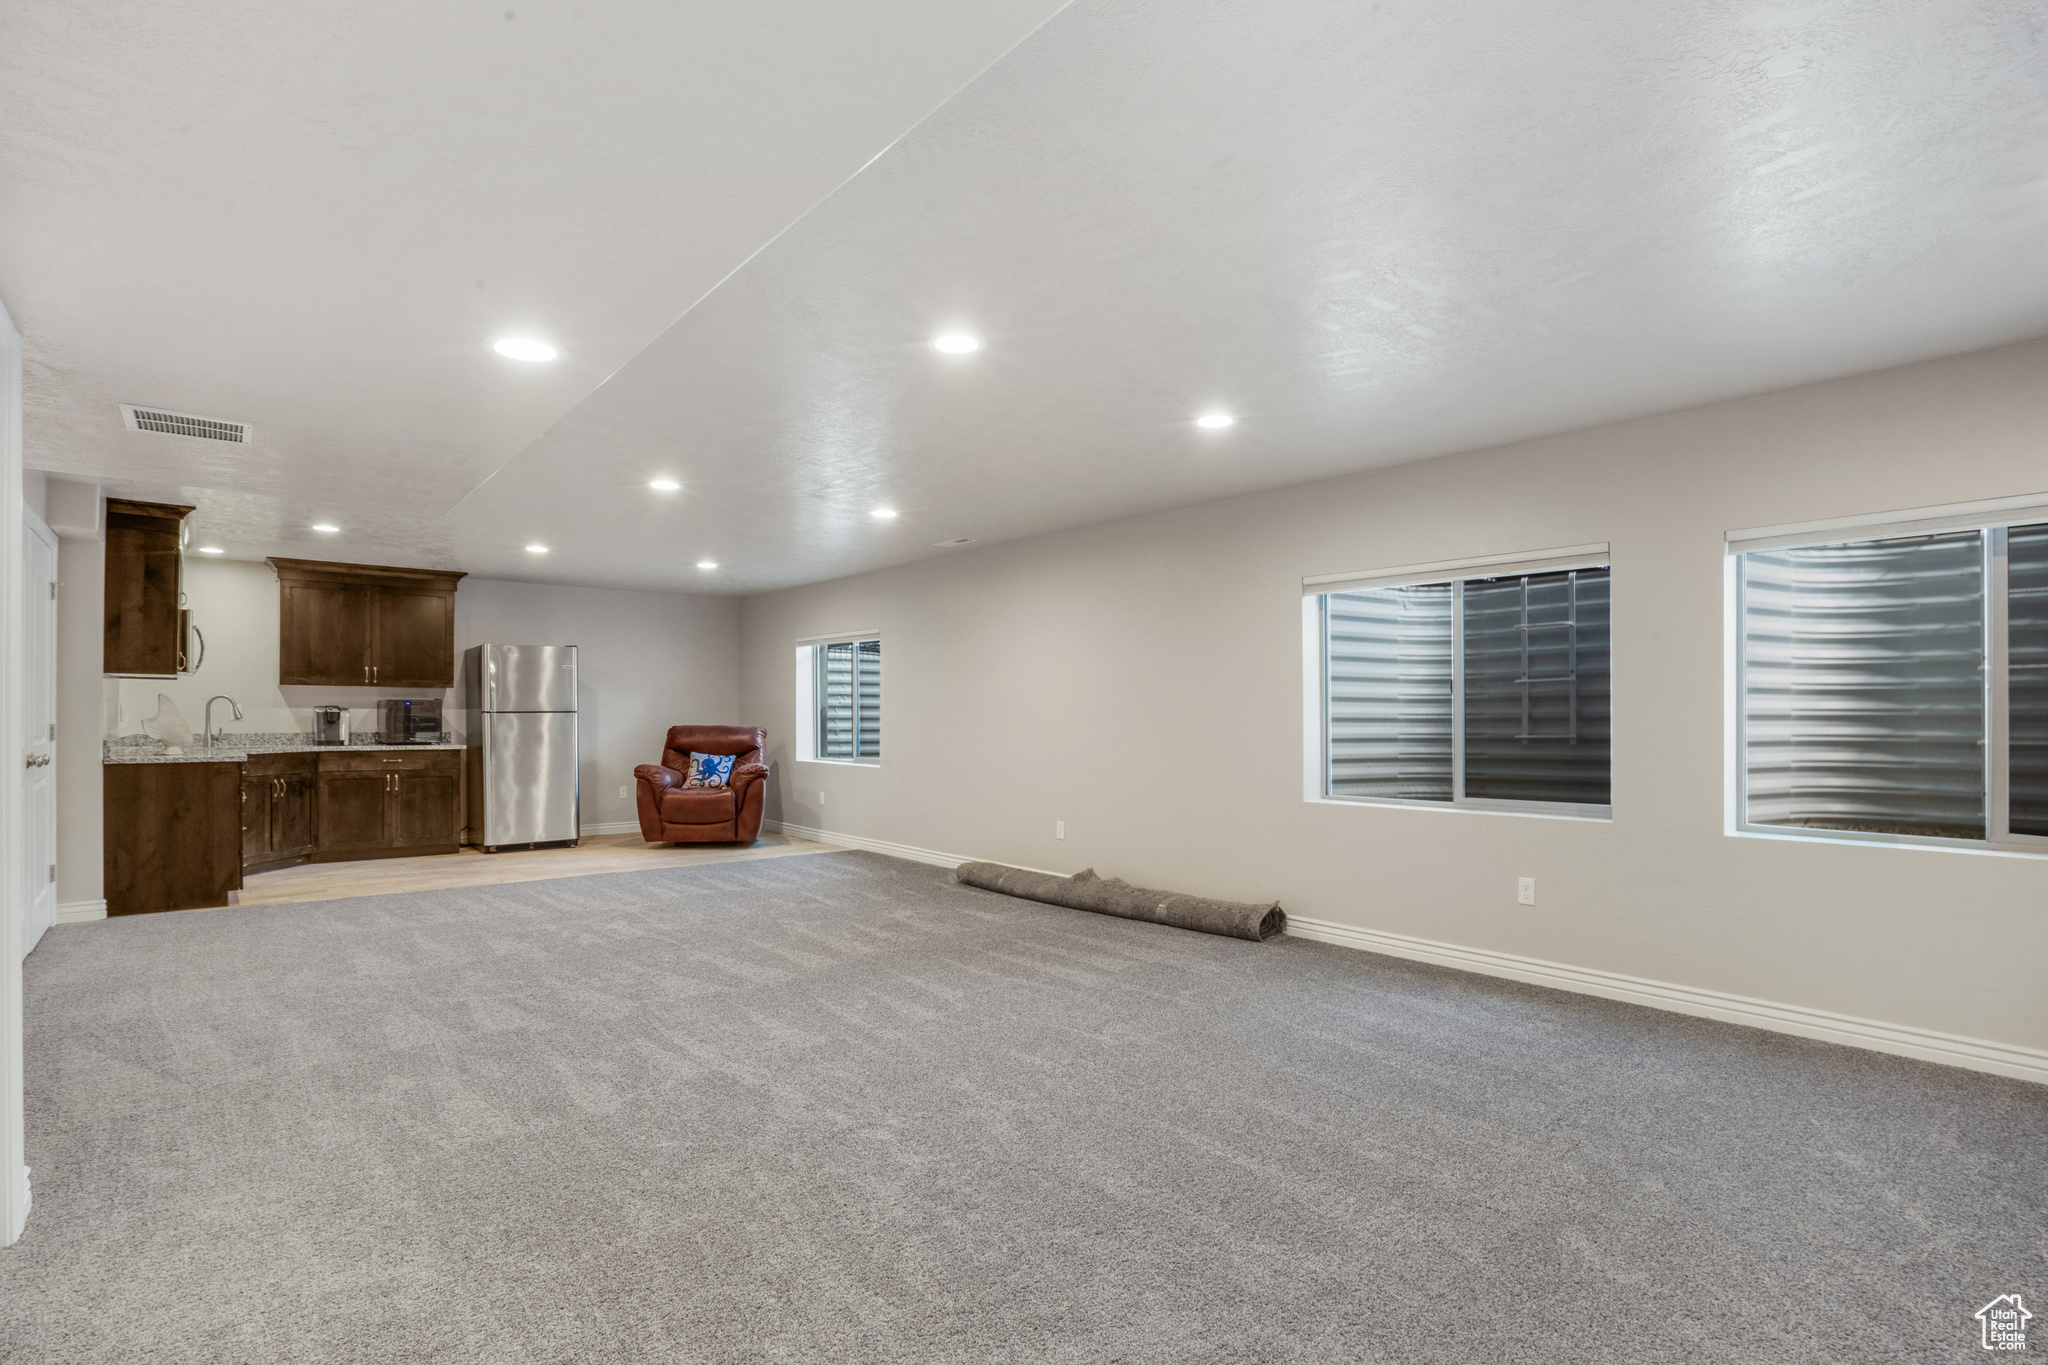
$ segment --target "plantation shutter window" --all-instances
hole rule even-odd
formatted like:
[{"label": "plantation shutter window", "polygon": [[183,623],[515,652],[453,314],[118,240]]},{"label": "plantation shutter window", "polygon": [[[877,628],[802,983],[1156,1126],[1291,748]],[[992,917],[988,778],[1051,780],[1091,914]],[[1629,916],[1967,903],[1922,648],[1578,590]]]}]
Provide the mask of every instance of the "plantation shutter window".
[{"label": "plantation shutter window", "polygon": [[871,761],[880,759],[881,707],[881,647],[879,639],[839,641],[814,646],[818,706],[816,754],[821,759],[848,761]]},{"label": "plantation shutter window", "polygon": [[1955,838],[1983,838],[1985,831],[1985,570],[1983,534],[1974,532],[1762,552],[1742,557],[1743,688],[1748,819],[1756,824]]},{"label": "plantation shutter window", "polygon": [[880,758],[881,710],[881,649],[879,639],[857,642],[854,651],[854,751],[856,757],[864,759]]},{"label": "plantation shutter window", "polygon": [[2008,533],[2009,787],[2009,829],[2014,834],[2048,838],[2048,525],[2013,527]]},{"label": "plantation shutter window", "polygon": [[1892,535],[1842,521],[1731,534],[1738,634],[1738,804],[1744,832],[1811,832],[1815,837],[1983,845],[2048,854],[2048,530],[2038,498],[2008,500],[1888,515]]},{"label": "plantation shutter window", "polygon": [[1434,584],[1329,594],[1325,611],[1329,791],[1335,795],[1449,802],[1453,797],[1453,618],[1451,585]]},{"label": "plantation shutter window", "polygon": [[1602,814],[1611,802],[1611,683],[1608,567],[1555,552],[1495,568],[1480,576],[1441,575],[1441,581],[1379,584],[1385,576],[1361,575],[1367,587],[1304,588],[1321,598],[1324,795],[1337,798],[1503,808],[1568,808],[1577,813]]},{"label": "plantation shutter window", "polygon": [[1463,584],[1465,792],[1470,797],[1602,805],[1610,803],[1610,699],[1608,569],[1601,568],[1498,579],[1468,580]]}]

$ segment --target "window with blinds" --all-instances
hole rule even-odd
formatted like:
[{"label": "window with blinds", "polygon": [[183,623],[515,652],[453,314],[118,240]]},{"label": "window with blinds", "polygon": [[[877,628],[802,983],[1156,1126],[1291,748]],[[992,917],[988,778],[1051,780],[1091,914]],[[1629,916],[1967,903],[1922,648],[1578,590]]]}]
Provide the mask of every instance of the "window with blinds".
[{"label": "window with blinds", "polygon": [[1567,806],[1588,814],[1611,805],[1609,568],[1599,565],[1548,572],[1503,574],[1322,593],[1325,796],[1515,808]]},{"label": "window with blinds", "polygon": [[2048,524],[2010,528],[2007,534],[2007,658],[2009,718],[2008,834],[2048,838]]},{"label": "window with blinds", "polygon": [[879,639],[827,643],[813,647],[817,676],[814,694],[818,700],[816,753],[819,758],[849,761],[879,760],[880,754],[881,712],[881,643]]},{"label": "window with blinds", "polygon": [[1943,528],[1924,534],[1752,550],[1738,555],[1741,807],[1745,828],[1888,839],[2048,844],[2048,524]]}]

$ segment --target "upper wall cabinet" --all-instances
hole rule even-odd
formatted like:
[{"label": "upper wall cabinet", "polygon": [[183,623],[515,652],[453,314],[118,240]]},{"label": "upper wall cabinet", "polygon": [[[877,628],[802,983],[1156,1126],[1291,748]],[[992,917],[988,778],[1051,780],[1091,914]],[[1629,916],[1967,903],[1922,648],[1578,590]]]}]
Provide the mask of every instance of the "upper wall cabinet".
[{"label": "upper wall cabinet", "polygon": [[184,519],[195,509],[191,506],[108,499],[104,603],[103,671],[111,676],[175,678],[182,667],[181,593]]},{"label": "upper wall cabinet", "polygon": [[454,685],[454,596],[463,573],[274,558],[268,561],[278,574],[281,592],[280,685],[448,688]]}]

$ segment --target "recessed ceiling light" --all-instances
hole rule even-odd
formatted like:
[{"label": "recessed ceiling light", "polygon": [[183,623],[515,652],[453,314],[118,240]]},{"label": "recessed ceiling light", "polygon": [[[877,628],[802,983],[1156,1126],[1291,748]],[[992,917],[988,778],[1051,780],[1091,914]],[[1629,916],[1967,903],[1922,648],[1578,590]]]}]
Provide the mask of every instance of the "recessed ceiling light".
[{"label": "recessed ceiling light", "polygon": [[515,337],[505,337],[493,342],[493,349],[499,354],[508,358],[529,362],[544,362],[556,358],[557,352],[553,346],[533,338]]},{"label": "recessed ceiling light", "polygon": [[549,547],[543,544],[534,543],[536,544],[529,544],[524,547],[527,552],[533,554],[543,554],[548,553]]},{"label": "recessed ceiling light", "polygon": [[681,485],[678,481],[667,479],[656,479],[651,481],[649,486],[653,489],[666,492],[679,490]]},{"label": "recessed ceiling light", "polygon": [[873,518],[885,520],[897,518],[898,513],[895,509],[887,508],[876,508],[870,513]]},{"label": "recessed ceiling light", "polygon": [[328,533],[336,533],[340,528],[335,525],[322,523],[313,525],[309,528],[317,532]]},{"label": "recessed ceiling light", "polygon": [[208,546],[197,547],[200,554],[216,555],[224,554],[224,550],[220,547]]},{"label": "recessed ceiling light", "polygon": [[1233,425],[1236,419],[1230,414],[1219,412],[1212,412],[1200,416],[1196,421],[1197,426],[1208,429],[1216,429],[1225,428]]},{"label": "recessed ceiling light", "polygon": [[950,354],[967,354],[979,350],[982,344],[978,338],[966,333],[954,332],[940,335],[930,343],[933,347],[943,353]]},{"label": "recessed ceiling light", "polygon": [[708,560],[698,561],[696,567],[702,570],[713,570],[719,567],[716,561]]}]

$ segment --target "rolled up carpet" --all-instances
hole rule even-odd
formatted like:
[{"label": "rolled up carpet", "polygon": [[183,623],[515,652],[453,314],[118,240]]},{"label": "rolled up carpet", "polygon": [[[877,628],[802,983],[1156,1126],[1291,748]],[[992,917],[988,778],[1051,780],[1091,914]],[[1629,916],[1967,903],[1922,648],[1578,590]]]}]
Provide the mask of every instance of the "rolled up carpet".
[{"label": "rolled up carpet", "polygon": [[1091,868],[1066,878],[990,863],[969,861],[956,869],[956,879],[969,885],[1051,904],[1261,942],[1285,930],[1285,913],[1276,903],[1248,904],[1173,893],[1132,885],[1117,878],[1100,879]]}]

